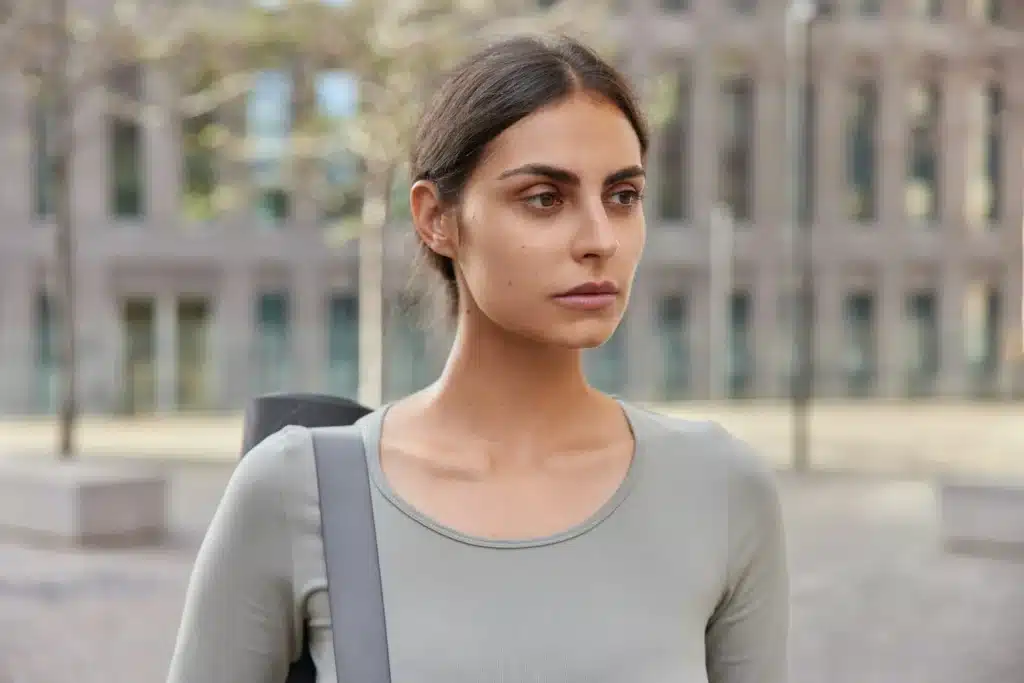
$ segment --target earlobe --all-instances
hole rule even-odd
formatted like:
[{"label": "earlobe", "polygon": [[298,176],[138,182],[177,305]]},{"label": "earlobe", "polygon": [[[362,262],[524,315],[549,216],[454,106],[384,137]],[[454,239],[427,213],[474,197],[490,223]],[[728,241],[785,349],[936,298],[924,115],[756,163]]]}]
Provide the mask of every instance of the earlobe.
[{"label": "earlobe", "polygon": [[421,241],[434,252],[444,256],[452,257],[454,253],[448,229],[450,219],[449,214],[440,198],[436,185],[429,181],[417,181],[410,190],[410,206],[413,225]]}]

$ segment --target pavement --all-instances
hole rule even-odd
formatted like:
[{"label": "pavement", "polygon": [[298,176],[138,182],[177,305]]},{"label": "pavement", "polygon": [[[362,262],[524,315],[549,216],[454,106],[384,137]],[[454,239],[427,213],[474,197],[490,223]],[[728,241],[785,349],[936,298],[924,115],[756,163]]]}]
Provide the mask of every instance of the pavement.
[{"label": "pavement", "polygon": [[[933,470],[988,476],[1024,471],[1024,408],[1001,406],[969,411],[953,407],[925,411],[882,406],[856,414],[837,407],[816,416],[816,459],[834,471],[803,476],[780,470],[779,479],[787,524],[793,592],[792,683],[1020,683],[1024,678],[1024,563],[946,555],[939,546]],[[108,456],[116,453],[153,462],[170,476],[172,537],[164,547],[149,550],[92,552],[27,547],[0,541],[0,683],[155,683],[164,680],[194,555],[231,471],[238,439],[237,417],[174,418],[179,434],[167,422],[87,424],[81,436],[87,451]],[[700,410],[756,443],[773,459],[785,460],[786,412],[763,405],[754,410]],[[44,422],[27,428],[0,423],[0,453],[15,443],[45,452],[50,434]],[[841,447],[850,450],[833,453],[825,449]]]},{"label": "pavement", "polygon": [[[983,477],[1024,476],[1024,403],[888,403],[875,401],[854,403],[818,402],[810,415],[810,451],[816,467],[822,470],[924,475],[952,474]],[[201,462],[234,462],[240,449],[242,417],[237,414],[217,415],[174,415],[145,418],[88,417],[82,420],[76,435],[80,453],[92,457],[124,457]],[[690,403],[650,405],[653,410],[691,418],[716,420],[750,443],[767,458],[782,468],[790,462],[793,424],[790,406],[781,402],[734,402],[730,403]],[[0,419],[0,453],[48,456],[53,452],[57,430],[51,419]]]}]

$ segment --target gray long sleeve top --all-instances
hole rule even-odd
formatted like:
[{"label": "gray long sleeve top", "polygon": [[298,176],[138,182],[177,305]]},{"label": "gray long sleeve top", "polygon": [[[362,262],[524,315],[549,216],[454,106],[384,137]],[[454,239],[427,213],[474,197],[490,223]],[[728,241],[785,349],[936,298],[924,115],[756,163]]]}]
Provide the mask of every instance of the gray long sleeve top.
[{"label": "gray long sleeve top", "polygon": [[[626,404],[637,448],[626,478],[614,496],[586,522],[555,536],[527,541],[491,541],[462,535],[423,516],[390,490],[378,458],[383,409],[358,422],[368,454],[394,683],[781,683],[786,679],[789,596],[785,544],[777,492],[770,469],[741,443],[713,424],[668,418]],[[170,669],[168,683],[283,683],[290,663],[300,655],[305,622],[320,683],[360,683],[336,680],[313,455],[309,431],[290,426],[259,444],[237,467],[201,548],[188,589],[183,618]]]}]

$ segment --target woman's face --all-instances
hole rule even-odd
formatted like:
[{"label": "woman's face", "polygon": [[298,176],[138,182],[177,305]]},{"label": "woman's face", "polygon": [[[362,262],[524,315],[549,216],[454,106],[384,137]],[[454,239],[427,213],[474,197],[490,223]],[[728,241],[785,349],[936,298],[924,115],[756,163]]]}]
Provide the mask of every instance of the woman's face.
[{"label": "woman's face", "polygon": [[645,223],[641,200],[645,181],[639,139],[627,119],[613,103],[581,92],[519,121],[491,142],[465,188],[450,235],[456,267],[471,314],[482,314],[500,328],[538,342],[574,348],[588,348],[602,344],[611,336],[622,317],[645,240]]}]

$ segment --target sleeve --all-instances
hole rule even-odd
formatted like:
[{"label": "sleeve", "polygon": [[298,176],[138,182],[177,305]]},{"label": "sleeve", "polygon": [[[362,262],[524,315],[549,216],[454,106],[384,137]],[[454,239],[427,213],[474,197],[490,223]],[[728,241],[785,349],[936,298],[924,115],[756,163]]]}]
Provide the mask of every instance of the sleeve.
[{"label": "sleeve", "polygon": [[200,548],[187,589],[183,614],[170,666],[167,683],[284,683],[292,659],[294,621],[292,579],[292,556],[280,486],[292,453],[302,437],[290,427],[263,440],[242,459],[232,476]]},{"label": "sleeve", "polygon": [[706,662],[710,683],[784,683],[788,676],[788,636],[790,613],[789,600],[790,596],[785,535],[777,487],[772,471],[742,445],[744,456],[729,477],[728,508],[728,579],[726,591],[709,622],[706,634]]}]

